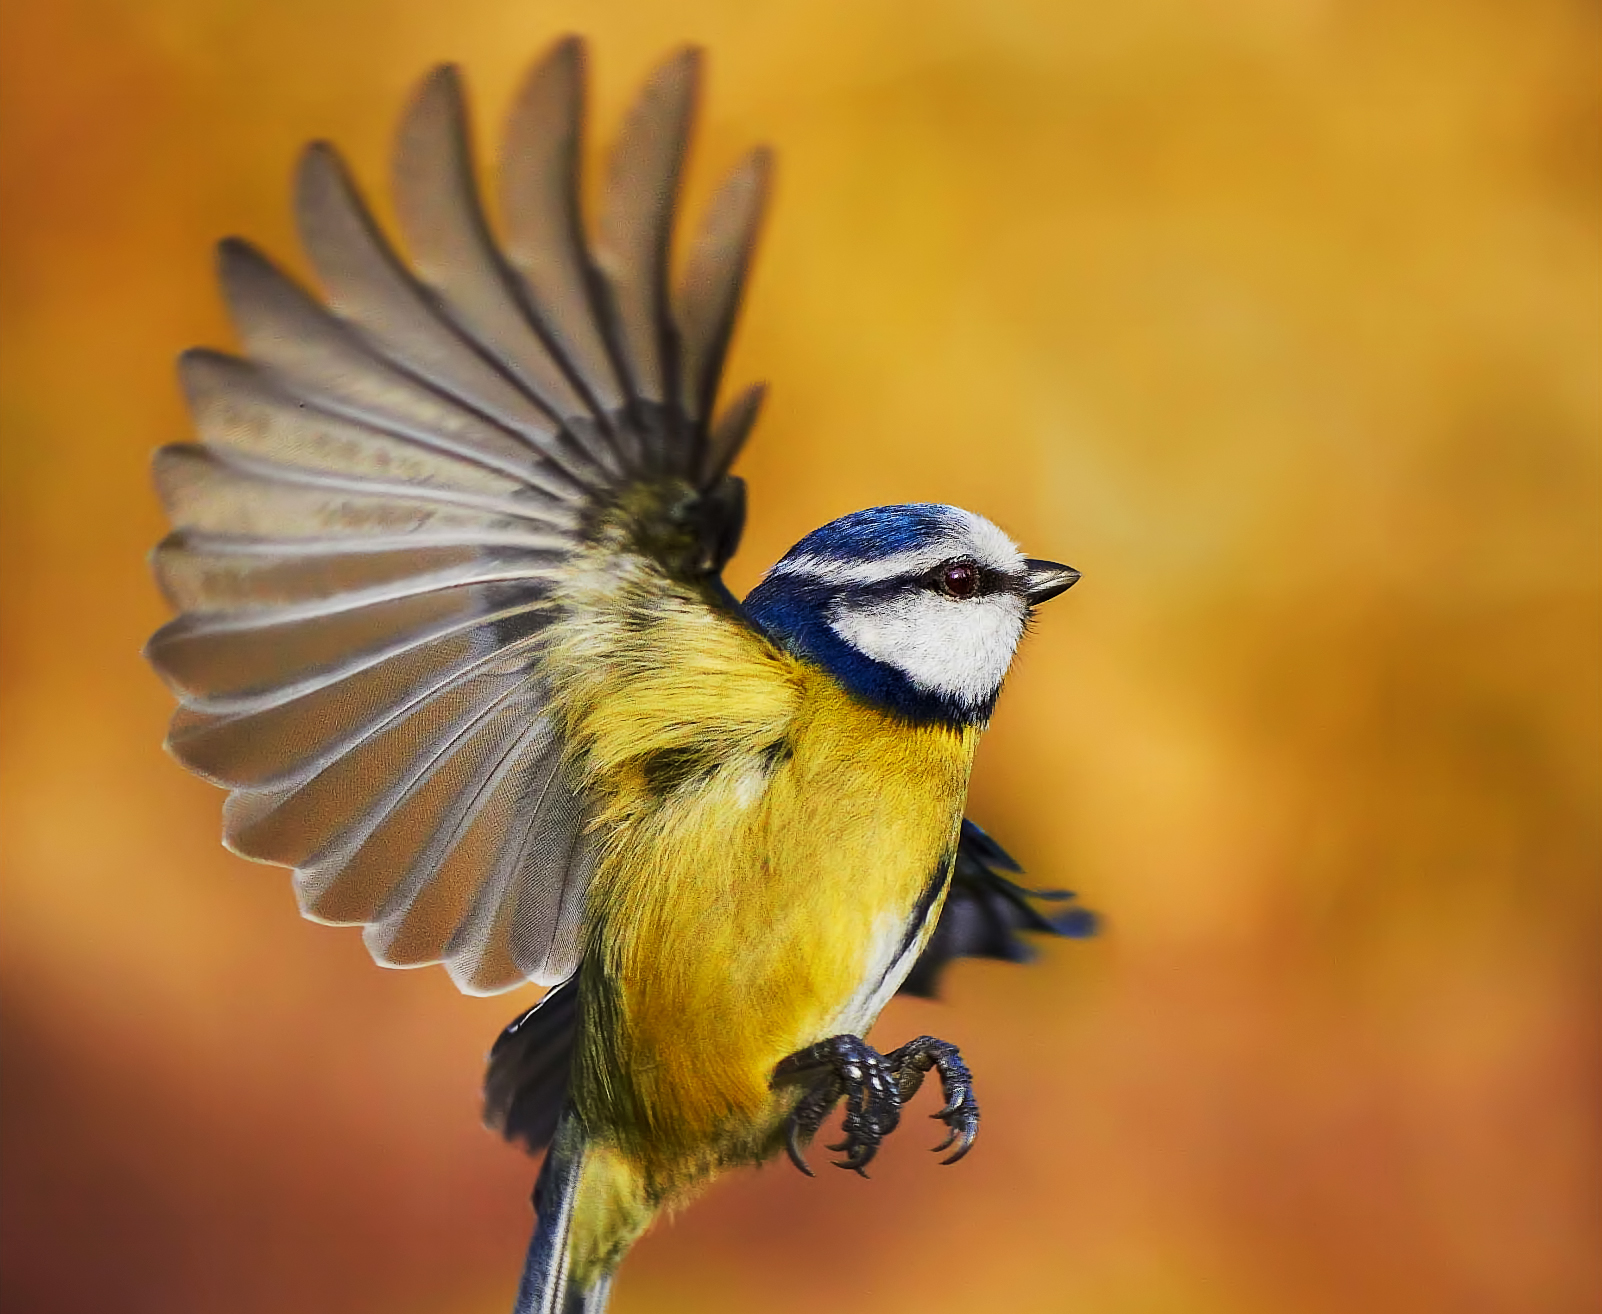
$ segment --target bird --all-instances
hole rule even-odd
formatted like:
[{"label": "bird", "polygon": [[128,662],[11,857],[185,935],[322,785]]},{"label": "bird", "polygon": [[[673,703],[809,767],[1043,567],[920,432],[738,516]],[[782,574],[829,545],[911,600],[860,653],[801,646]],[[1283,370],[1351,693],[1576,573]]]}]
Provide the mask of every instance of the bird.
[{"label": "bird", "polygon": [[150,639],[146,655],[178,699],[166,747],[187,768],[225,788],[224,843],[241,857],[291,868],[300,913],[322,924],[360,925],[373,958],[391,968],[441,963],[462,992],[486,996],[533,983],[547,991],[494,1041],[484,1087],[488,1125],[544,1158],[534,1189],[535,1225],[516,1299],[517,1314],[599,1314],[624,1255],[657,1216],[728,1170],[786,1155],[808,1175],[807,1146],[843,1103],[838,1165],[862,1174],[926,1076],[941,1086],[945,1163],[966,1155],[980,1126],[973,1079],[956,1045],[924,1035],[883,1053],[862,1038],[895,993],[933,994],[948,962],[962,956],[1029,957],[1021,932],[1089,935],[1095,918],[1064,891],[1026,889],[1006,851],[963,814],[975,749],[1035,609],[1078,581],[1072,567],[1026,556],[993,521],[955,506],[915,503],[868,508],[824,524],[789,550],[742,601],[722,581],[746,521],[746,484],[731,472],[765,396],[757,384],[719,405],[721,375],[771,183],[770,151],[747,152],[713,196],[674,280],[672,237],[704,56],[687,46],[658,64],[618,130],[592,236],[581,207],[587,47],[566,36],[539,58],[514,99],[505,134],[496,225],[480,195],[462,74],[446,64],[424,79],[402,117],[392,163],[403,256],[370,212],[347,164],[327,142],[306,147],[295,174],[294,215],[321,297],[241,238],[219,244],[218,276],[242,350],[191,349],[178,365],[197,439],[158,450],[153,477],[172,526],[151,561],[175,616]]}]

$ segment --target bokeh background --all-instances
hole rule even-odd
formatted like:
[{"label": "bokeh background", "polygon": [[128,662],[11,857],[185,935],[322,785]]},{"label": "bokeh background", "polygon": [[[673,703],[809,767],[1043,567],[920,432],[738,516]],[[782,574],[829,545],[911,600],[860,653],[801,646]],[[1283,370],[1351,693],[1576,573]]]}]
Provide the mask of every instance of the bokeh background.
[{"label": "bokeh background", "polygon": [[524,999],[463,1000],[440,972],[378,972],[355,934],[300,922],[283,872],[242,864],[217,846],[218,795],[160,753],[168,699],[137,654],[163,612],[141,560],[163,529],[145,474],[148,449],[186,433],[170,362],[183,346],[230,341],[209,276],[209,243],[237,231],[290,255],[286,175],[303,139],[335,136],[374,181],[409,84],[442,57],[465,62],[487,139],[527,61],[564,29],[594,36],[598,136],[651,62],[682,38],[710,46],[712,77],[691,196],[756,139],[778,147],[781,180],[731,378],[772,380],[771,405],[745,463],[755,516],[732,581],[741,589],[805,530],[855,507],[910,498],[961,501],[1086,574],[1032,636],[981,756],[972,809],[1047,884],[1072,884],[1108,921],[1100,941],[1049,946],[1037,966],[959,965],[940,1004],[893,1004],[881,1037],[932,1030],[962,1042],[981,1078],[987,1129],[968,1162],[937,1168],[917,1119],[887,1148],[873,1182],[773,1168],[732,1178],[642,1244],[618,1284],[617,1311],[957,1310],[1081,1314],[1562,1314],[1599,1308],[1598,979],[1598,13],[1591,0],[841,0],[511,3],[507,0],[7,0],[3,10],[3,779],[4,1301],[14,1311],[467,1313],[508,1308],[526,1233],[532,1164],[479,1128],[476,1088],[487,1044]]}]

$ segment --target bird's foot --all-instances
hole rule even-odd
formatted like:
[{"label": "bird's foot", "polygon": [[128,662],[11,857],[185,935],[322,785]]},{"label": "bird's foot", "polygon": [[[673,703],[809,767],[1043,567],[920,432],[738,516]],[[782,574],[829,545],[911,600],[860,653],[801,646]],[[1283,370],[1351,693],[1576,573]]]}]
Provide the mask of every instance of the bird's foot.
[{"label": "bird's foot", "polygon": [[874,1157],[882,1140],[900,1122],[901,1083],[885,1058],[855,1035],[836,1035],[800,1050],[781,1061],[774,1070],[774,1085],[798,1084],[806,1088],[788,1121],[786,1147],[792,1163],[807,1176],[814,1175],[802,1155],[802,1142],[811,1138],[843,1096],[846,1102],[842,1141],[827,1148],[846,1155],[834,1164],[866,1176],[864,1168]]},{"label": "bird's foot", "polygon": [[956,1046],[930,1036],[921,1036],[885,1055],[885,1062],[895,1077],[901,1102],[910,1101],[931,1068],[937,1072],[945,1101],[944,1107],[931,1116],[945,1123],[949,1134],[933,1151],[938,1153],[956,1147],[941,1163],[949,1165],[963,1158],[971,1149],[979,1129],[979,1109],[973,1093],[972,1077]]}]

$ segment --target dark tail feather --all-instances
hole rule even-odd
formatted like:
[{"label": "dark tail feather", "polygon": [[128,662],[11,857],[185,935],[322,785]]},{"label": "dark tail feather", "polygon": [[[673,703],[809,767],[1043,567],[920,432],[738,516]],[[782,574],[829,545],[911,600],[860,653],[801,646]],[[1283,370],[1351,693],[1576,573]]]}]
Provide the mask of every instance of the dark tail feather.
[{"label": "dark tail feather", "polygon": [[550,1145],[569,1099],[570,1077],[578,1027],[578,980],[576,975],[550,990],[539,1002],[504,1029],[490,1053],[484,1088],[484,1124],[535,1155]]},{"label": "dark tail feather", "polygon": [[535,1185],[534,1198],[537,1222],[527,1253],[513,1314],[603,1314],[611,1283],[608,1275],[583,1292],[571,1288],[569,1280],[570,1241],[574,1207],[584,1160],[585,1144],[582,1132],[571,1115],[563,1115]]}]

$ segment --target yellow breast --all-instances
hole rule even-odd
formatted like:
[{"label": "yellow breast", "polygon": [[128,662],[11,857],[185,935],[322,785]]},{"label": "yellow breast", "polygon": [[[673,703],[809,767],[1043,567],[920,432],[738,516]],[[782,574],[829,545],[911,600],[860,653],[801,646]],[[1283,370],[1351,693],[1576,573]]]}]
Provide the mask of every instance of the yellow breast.
[{"label": "yellow breast", "polygon": [[575,1089],[588,1124],[624,1143],[661,1174],[697,1176],[725,1163],[762,1157],[787,1109],[768,1089],[773,1067],[785,1056],[832,1033],[865,1031],[906,972],[937,916],[961,816],[978,731],[910,724],[854,701],[824,673],[802,666],[796,676],[798,697],[779,737],[724,746],[713,759],[685,748],[638,760],[612,777],[604,845],[591,895],[592,931],[585,968],[585,1042]]}]

